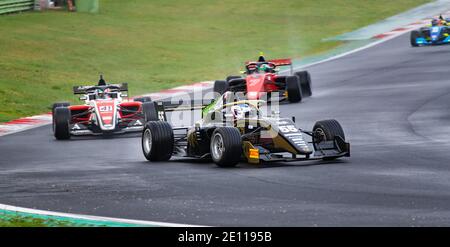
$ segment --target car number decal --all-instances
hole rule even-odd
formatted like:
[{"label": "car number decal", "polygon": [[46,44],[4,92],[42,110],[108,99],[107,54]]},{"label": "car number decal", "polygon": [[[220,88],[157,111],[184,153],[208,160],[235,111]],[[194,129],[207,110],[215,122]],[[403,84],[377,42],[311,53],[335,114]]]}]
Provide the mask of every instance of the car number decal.
[{"label": "car number decal", "polygon": [[298,132],[299,130],[293,125],[286,125],[284,126],[279,126],[280,131],[283,133]]},{"label": "car number decal", "polygon": [[99,111],[102,112],[108,112],[113,110],[113,107],[109,105],[105,106],[99,106]]}]

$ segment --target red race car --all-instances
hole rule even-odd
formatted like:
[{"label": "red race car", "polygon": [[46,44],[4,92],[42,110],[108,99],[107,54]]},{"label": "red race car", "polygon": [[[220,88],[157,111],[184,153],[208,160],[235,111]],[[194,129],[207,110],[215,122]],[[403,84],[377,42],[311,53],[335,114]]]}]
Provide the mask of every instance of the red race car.
[{"label": "red race car", "polygon": [[[290,102],[300,102],[304,97],[308,97],[312,95],[311,84],[311,78],[309,72],[305,71],[293,72],[292,63],[292,59],[278,59],[266,61],[263,56],[260,56],[258,61],[251,62],[247,62],[245,66],[246,70],[241,73],[245,74],[245,79],[241,76],[230,76],[225,80],[219,80],[214,82],[214,92],[221,94],[227,91],[246,93],[248,99],[252,100],[256,99],[260,99],[263,95],[267,95],[267,99],[270,100],[274,93],[277,93],[280,100],[287,100]],[[280,75],[278,67],[282,66],[290,66],[290,75]]]},{"label": "red race car", "polygon": [[69,139],[73,135],[93,135],[119,133],[134,132],[141,132],[145,123],[151,120],[153,121],[158,120],[154,108],[153,103],[149,97],[136,98],[130,101],[127,94],[128,88],[128,83],[118,84],[106,84],[101,78],[97,86],[77,86],[73,88],[74,94],[84,94],[80,99],[86,102],[81,105],[71,105],[67,102],[61,102],[53,104],[52,110],[53,116],[53,129],[55,138],[59,140]]}]

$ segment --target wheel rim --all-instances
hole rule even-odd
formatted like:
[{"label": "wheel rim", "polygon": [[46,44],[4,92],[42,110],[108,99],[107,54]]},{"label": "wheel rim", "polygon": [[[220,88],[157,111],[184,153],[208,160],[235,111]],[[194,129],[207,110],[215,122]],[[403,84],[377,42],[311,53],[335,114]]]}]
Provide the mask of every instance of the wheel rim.
[{"label": "wheel rim", "polygon": [[152,135],[150,129],[146,129],[144,133],[143,143],[144,151],[146,154],[150,154],[152,147]]},{"label": "wheel rim", "polygon": [[218,133],[214,135],[212,142],[212,150],[211,150],[213,158],[217,160],[221,159],[222,156],[225,150],[223,143],[223,139],[221,135]]},{"label": "wheel rim", "polygon": [[317,139],[316,140],[317,143],[319,143],[326,140],[326,136],[324,130],[322,128],[318,128],[314,131],[316,131],[316,135],[315,135]]}]

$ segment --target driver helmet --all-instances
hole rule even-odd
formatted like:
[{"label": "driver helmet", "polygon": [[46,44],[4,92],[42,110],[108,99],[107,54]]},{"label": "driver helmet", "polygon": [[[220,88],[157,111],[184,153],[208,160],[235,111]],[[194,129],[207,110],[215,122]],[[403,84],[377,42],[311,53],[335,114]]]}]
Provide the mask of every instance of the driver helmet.
[{"label": "driver helmet", "polygon": [[96,95],[98,99],[104,99],[105,97],[105,91],[101,89],[97,89],[96,91]]},{"label": "driver helmet", "polygon": [[233,116],[236,120],[238,119],[242,119],[246,117],[251,111],[251,107],[247,104],[238,104],[240,105],[235,105],[231,107],[231,111],[233,115]]},{"label": "driver helmet", "polygon": [[259,71],[264,72],[270,72],[272,68],[271,67],[271,66],[267,64],[263,64],[259,66]]},{"label": "driver helmet", "polygon": [[437,26],[439,23],[437,19],[433,19],[431,22],[432,27],[433,26]]},{"label": "driver helmet", "polygon": [[111,89],[107,88],[104,90],[105,98],[110,96],[110,93],[113,91]]}]

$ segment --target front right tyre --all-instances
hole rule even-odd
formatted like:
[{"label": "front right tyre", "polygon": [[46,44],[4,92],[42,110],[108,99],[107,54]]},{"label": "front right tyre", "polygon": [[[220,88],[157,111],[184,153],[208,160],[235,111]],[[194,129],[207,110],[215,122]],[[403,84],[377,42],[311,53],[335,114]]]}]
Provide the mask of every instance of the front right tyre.
[{"label": "front right tyre", "polygon": [[55,109],[58,107],[69,107],[70,105],[70,103],[68,102],[56,102],[58,103],[54,103],[52,107],[52,112],[53,122],[52,127],[54,132],[55,131],[54,126],[55,126],[54,121]]},{"label": "front right tyre", "polygon": [[242,144],[241,135],[238,129],[234,127],[217,127],[214,131],[211,137],[210,147],[210,151],[211,157],[215,164],[220,167],[235,167],[239,162],[241,158],[242,154]]},{"label": "front right tyre", "polygon": [[54,135],[57,140],[65,140],[70,139],[70,130],[71,112],[69,108],[63,106],[59,106],[54,109],[53,120],[53,125]]},{"label": "front right tyre", "polygon": [[227,91],[228,87],[228,81],[218,80],[214,82],[214,86],[213,88],[214,92],[219,94],[220,95],[224,94]]}]

